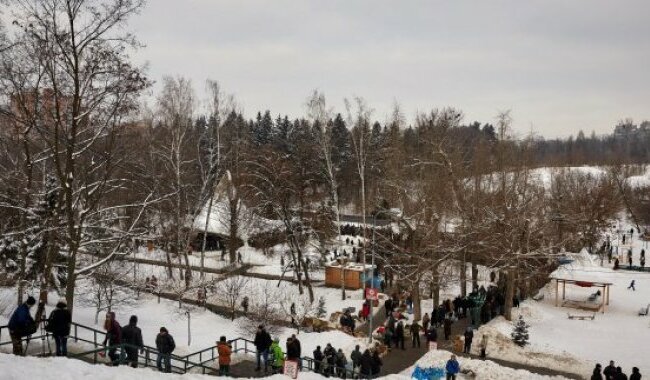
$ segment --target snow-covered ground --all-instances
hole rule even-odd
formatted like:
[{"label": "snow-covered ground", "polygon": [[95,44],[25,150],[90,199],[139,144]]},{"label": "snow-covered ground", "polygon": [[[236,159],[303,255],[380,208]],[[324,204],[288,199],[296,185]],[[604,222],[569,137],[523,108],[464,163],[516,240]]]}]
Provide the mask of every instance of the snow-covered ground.
[{"label": "snow-covered ground", "polygon": [[[519,309],[515,309],[513,319],[521,315],[530,326],[530,345],[523,350],[513,345],[509,338],[513,324],[499,318],[480,328],[478,339],[484,333],[489,335],[488,354],[506,360],[559,369],[585,376],[589,375],[596,362],[605,365],[612,359],[628,373],[633,366],[639,367],[642,373],[650,373],[650,364],[644,343],[650,340],[650,316],[638,316],[639,309],[650,304],[650,273],[613,270],[606,257],[602,267],[598,257],[584,251],[574,256],[575,261],[559,268],[553,276],[591,282],[611,282],[610,303],[604,313],[596,313],[594,321],[569,319],[567,315],[592,315],[586,311],[555,306],[555,283],[551,280],[543,290],[544,300],[537,302],[533,300],[524,301]],[[626,251],[631,247],[633,251],[633,262],[638,265],[640,252],[648,243],[639,240],[636,230],[631,244],[629,244],[629,225],[622,223],[620,231],[627,231],[627,245],[621,250]],[[584,288],[572,285],[566,285],[566,300],[585,301],[598,288]],[[618,245],[617,230],[610,231],[614,246]],[[632,280],[636,282],[636,291],[627,288]],[[627,265],[627,258],[620,263]]]}]

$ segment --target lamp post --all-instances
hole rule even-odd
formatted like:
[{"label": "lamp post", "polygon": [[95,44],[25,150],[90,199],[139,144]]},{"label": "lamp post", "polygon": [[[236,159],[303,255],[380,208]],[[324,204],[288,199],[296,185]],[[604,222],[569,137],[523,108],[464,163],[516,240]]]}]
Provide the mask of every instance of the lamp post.
[{"label": "lamp post", "polygon": [[[375,212],[373,216],[373,229],[372,238],[371,261],[371,265],[372,269],[371,276],[371,281],[370,283],[371,287],[374,287],[374,279],[375,257],[375,238],[376,222],[376,218],[377,212]],[[374,304],[373,300],[369,300],[370,312],[368,319],[369,331],[369,344],[372,343],[373,321],[373,316],[374,318],[373,312]]]}]

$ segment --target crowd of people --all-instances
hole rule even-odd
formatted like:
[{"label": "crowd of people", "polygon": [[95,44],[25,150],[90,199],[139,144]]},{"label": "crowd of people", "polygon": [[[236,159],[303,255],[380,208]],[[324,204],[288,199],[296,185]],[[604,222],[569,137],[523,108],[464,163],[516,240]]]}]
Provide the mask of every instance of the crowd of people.
[{"label": "crowd of people", "polygon": [[591,380],[641,380],[642,376],[638,367],[633,367],[632,372],[629,377],[625,374],[620,366],[616,366],[614,361],[610,361],[609,365],[603,370],[601,364],[596,364],[591,377]]}]

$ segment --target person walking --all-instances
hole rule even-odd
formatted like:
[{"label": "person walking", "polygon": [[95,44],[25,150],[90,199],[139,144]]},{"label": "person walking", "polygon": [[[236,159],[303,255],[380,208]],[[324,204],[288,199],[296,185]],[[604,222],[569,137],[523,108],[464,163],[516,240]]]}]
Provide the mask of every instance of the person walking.
[{"label": "person walking", "polygon": [[30,309],[35,305],[36,301],[34,297],[29,296],[25,302],[16,308],[9,321],[8,327],[13,348],[13,355],[23,356],[22,338],[33,334],[37,330],[37,325],[30,313]]},{"label": "person walking", "polygon": [[427,332],[427,342],[437,342],[437,330],[434,326],[430,326],[429,330]]},{"label": "person walking", "polygon": [[633,289],[631,290],[635,291],[635,280],[632,280],[630,284],[627,289],[630,290],[628,289]]},{"label": "person walking", "polygon": [[156,360],[157,367],[160,372],[171,373],[171,355],[175,348],[175,343],[173,338],[165,327],[161,327],[159,333],[156,337],[155,341],[158,352],[157,361]]},{"label": "person walking", "polygon": [[457,360],[455,355],[451,355],[451,357],[447,362],[445,367],[446,371],[446,379],[449,380],[456,380],[456,376],[460,371],[460,366]]},{"label": "person walking", "polygon": [[451,327],[452,323],[451,318],[450,319],[448,315],[444,320],[443,325],[444,323],[444,330],[445,340],[449,340],[449,339],[451,335]]},{"label": "person walking", "polygon": [[412,339],[412,348],[416,348],[416,343],[418,348],[422,347],[421,346],[420,335],[420,331],[421,327],[415,320],[411,325],[410,327],[410,331]]},{"label": "person walking", "polygon": [[264,371],[268,373],[268,364],[269,350],[271,346],[272,342],[271,338],[269,334],[265,329],[263,325],[259,325],[254,339],[254,344],[256,348],[256,352],[257,366],[255,371],[261,371],[261,360],[264,359]]},{"label": "person walking", "polygon": [[470,354],[471,348],[472,343],[474,334],[471,326],[468,326],[464,334],[465,341],[464,344],[464,348],[463,353]]},{"label": "person walking", "polygon": [[103,343],[103,345],[109,345],[108,354],[112,366],[118,366],[121,361],[121,349],[119,354],[117,354],[117,347],[116,346],[122,343],[121,334],[121,327],[115,318],[115,312],[108,312],[105,319],[104,326],[106,333]]},{"label": "person walking", "polygon": [[639,368],[637,367],[633,367],[632,372],[631,376],[630,374],[629,380],[641,380],[642,376],[640,373]]},{"label": "person walking", "polygon": [[603,376],[601,373],[601,365],[597,363],[592,373],[590,380],[603,380]]},{"label": "person walking", "polygon": [[405,348],[404,343],[405,339],[404,334],[405,336],[404,326],[402,321],[399,321],[395,329],[395,344],[396,348],[400,348],[405,351]]},{"label": "person walking", "polygon": [[67,356],[67,341],[70,331],[71,321],[71,315],[67,307],[66,301],[63,299],[56,304],[56,308],[51,313],[47,321],[45,329],[53,335],[56,347],[56,356]]},{"label": "person walking", "polygon": [[225,336],[221,336],[219,341],[217,344],[218,357],[219,369],[219,376],[229,376],[229,371],[231,360],[232,350],[231,346],[227,341]]},{"label": "person walking", "polygon": [[122,342],[127,345],[125,348],[127,358],[127,362],[132,368],[137,368],[138,364],[138,350],[143,353],[144,347],[141,329],[137,325],[138,319],[136,315],[132,315],[127,326],[122,329]]},{"label": "person walking", "polygon": [[486,353],[488,341],[488,337],[487,334],[484,333],[481,338],[480,347],[480,358],[484,360],[485,358],[486,360]]},{"label": "person walking", "polygon": [[430,325],[431,320],[427,312],[425,314],[422,319],[422,323],[423,331],[428,331],[429,323]]},{"label": "person walking", "polygon": [[282,373],[284,362],[284,354],[279,344],[279,339],[275,338],[272,343],[269,349],[271,360],[272,372],[273,374]]}]

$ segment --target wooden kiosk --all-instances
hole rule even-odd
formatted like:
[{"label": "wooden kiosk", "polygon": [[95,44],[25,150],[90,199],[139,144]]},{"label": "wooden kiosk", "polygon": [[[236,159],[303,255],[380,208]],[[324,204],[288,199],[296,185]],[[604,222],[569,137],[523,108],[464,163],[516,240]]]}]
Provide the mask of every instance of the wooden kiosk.
[{"label": "wooden kiosk", "polygon": [[366,265],[365,271],[362,264],[356,263],[343,263],[343,265],[335,261],[326,266],[325,271],[325,286],[340,287],[342,286],[342,275],[344,278],[345,288],[355,290],[365,288],[364,280],[371,278],[373,270],[371,265]]}]

